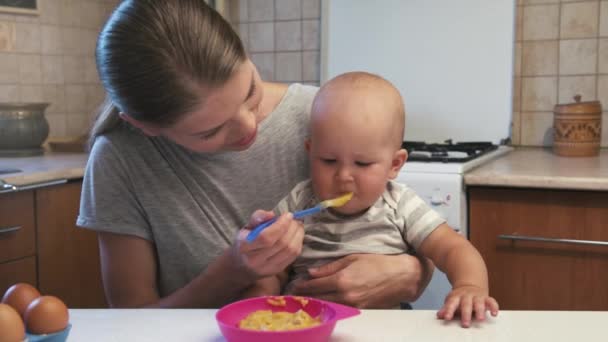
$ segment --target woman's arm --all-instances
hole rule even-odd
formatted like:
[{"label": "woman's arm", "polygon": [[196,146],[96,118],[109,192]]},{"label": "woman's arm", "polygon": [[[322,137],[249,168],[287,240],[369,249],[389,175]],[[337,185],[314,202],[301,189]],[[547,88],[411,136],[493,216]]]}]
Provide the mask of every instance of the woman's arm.
[{"label": "woman's arm", "polygon": [[219,257],[202,273],[185,286],[164,298],[160,297],[157,286],[157,266],[155,252],[153,244],[147,240],[132,236],[109,233],[99,233],[99,241],[102,273],[107,302],[112,307],[156,307],[160,308],[187,307],[217,307],[237,297],[243,289],[252,284],[255,279],[252,274],[237,269],[236,264],[231,259],[229,249]]},{"label": "woman's arm", "polygon": [[309,271],[312,279],[308,280],[295,280],[293,286],[286,290],[292,294],[311,296],[362,308],[393,308],[399,306],[399,302],[410,302],[416,300],[424,290],[430,281],[434,268],[433,264],[427,259],[406,254],[396,255],[353,254]]},{"label": "woman's arm", "polygon": [[99,240],[102,276],[105,292],[110,307],[158,307],[163,308],[186,307],[218,307],[238,298],[242,291],[253,284],[256,280],[282,272],[300,254],[304,232],[301,223],[293,219],[292,214],[284,214],[273,224],[267,228],[251,244],[245,241],[249,228],[273,216],[271,212],[257,211],[252,215],[249,225],[240,231],[234,244],[228,248],[200,274],[183,287],[165,297],[160,296],[157,286],[157,265],[154,245],[147,240],[132,236],[109,233],[99,233]]}]

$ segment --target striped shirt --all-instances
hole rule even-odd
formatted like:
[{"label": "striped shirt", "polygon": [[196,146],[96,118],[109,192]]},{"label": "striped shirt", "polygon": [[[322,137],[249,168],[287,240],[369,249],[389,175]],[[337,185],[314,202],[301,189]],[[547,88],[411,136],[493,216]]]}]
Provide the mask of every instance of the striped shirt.
[{"label": "striped shirt", "polygon": [[[316,267],[344,256],[355,253],[392,254],[399,254],[411,252],[419,248],[426,237],[445,220],[433,210],[411,189],[406,186],[393,181],[389,181],[383,194],[365,213],[353,218],[341,218],[326,210],[316,215],[308,216],[303,219],[305,230],[304,246],[301,254],[292,265],[294,278],[306,276],[308,267]],[[274,209],[277,214],[296,211],[311,207],[319,203],[313,192],[310,179],[298,184]]]}]

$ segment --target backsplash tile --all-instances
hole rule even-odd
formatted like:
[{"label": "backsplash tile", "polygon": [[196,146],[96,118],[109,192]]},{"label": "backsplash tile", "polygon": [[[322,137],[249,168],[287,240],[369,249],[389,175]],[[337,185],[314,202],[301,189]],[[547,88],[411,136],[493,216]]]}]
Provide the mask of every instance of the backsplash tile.
[{"label": "backsplash tile", "polygon": [[522,111],[552,111],[557,99],[557,77],[522,77]]},{"label": "backsplash tile", "polygon": [[598,39],[575,39],[571,40],[560,40],[560,54],[559,75],[565,75],[588,74],[593,74],[597,72],[597,53]]},{"label": "backsplash tile", "polygon": [[557,39],[559,34],[559,5],[540,5],[536,6],[531,6],[523,7],[522,39],[527,40]]},{"label": "backsplash tile", "polygon": [[552,41],[524,41],[522,45],[522,76],[556,75],[558,68],[558,40]]},{"label": "backsplash tile", "polygon": [[561,76],[558,81],[559,85],[558,94],[558,104],[575,102],[574,97],[576,95],[581,95],[583,101],[591,101],[596,99],[596,92],[597,78],[596,74],[591,76]]},{"label": "backsplash tile", "polygon": [[582,38],[597,37],[599,24],[598,21],[599,1],[586,1],[584,2],[567,3],[562,5],[560,24],[560,36],[562,39],[573,38]]}]

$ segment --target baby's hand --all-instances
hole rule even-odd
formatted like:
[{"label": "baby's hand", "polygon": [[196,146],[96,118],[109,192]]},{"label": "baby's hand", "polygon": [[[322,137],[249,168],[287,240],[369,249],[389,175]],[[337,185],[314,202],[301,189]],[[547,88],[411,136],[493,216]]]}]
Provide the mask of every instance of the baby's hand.
[{"label": "baby's hand", "polygon": [[443,306],[437,313],[438,319],[451,320],[456,313],[460,313],[461,327],[470,327],[472,318],[481,321],[485,320],[485,312],[489,310],[492,316],[497,316],[499,308],[497,301],[493,298],[489,296],[487,290],[476,286],[461,286],[453,289],[447,296]]}]

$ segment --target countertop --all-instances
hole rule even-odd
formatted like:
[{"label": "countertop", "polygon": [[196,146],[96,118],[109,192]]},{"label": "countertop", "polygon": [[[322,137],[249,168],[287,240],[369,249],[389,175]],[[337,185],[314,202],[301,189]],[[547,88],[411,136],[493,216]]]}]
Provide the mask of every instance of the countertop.
[{"label": "countertop", "polygon": [[550,148],[517,148],[509,153],[472,170],[465,174],[465,185],[518,187],[604,191],[608,189],[608,149],[601,149],[598,157],[563,157],[555,155]]},{"label": "countertop", "polygon": [[[87,153],[50,153],[48,152],[43,155],[39,156],[11,158],[0,158],[0,180],[17,187],[30,186],[43,183],[82,178],[88,157]],[[4,173],[3,170],[16,169],[21,170],[20,172]]]},{"label": "countertop", "polygon": [[[435,311],[407,310],[362,310],[361,315],[338,322],[330,340],[334,342],[391,341],[481,341],[485,342],[504,341],[558,342],[587,341],[605,341],[608,312],[538,311],[502,311],[497,318],[489,318],[485,323],[477,323],[469,329],[460,328],[458,321],[445,322],[435,319]],[[70,309],[71,330],[67,341],[191,341],[201,342],[208,341],[217,342],[224,341],[215,320],[216,310],[208,309]]]}]

